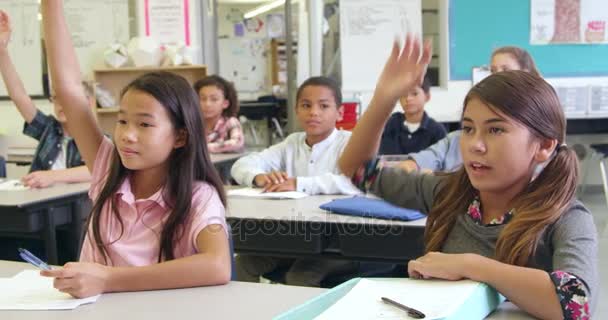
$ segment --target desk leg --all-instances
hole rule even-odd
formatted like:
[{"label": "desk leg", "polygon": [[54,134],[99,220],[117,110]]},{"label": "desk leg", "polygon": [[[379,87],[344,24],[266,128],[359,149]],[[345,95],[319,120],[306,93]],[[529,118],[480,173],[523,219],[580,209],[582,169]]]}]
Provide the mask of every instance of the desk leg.
[{"label": "desk leg", "polygon": [[53,214],[54,208],[50,207],[45,210],[46,227],[44,231],[44,236],[45,248],[47,256],[48,263],[56,265],[58,262],[57,246],[56,233],[56,228]]},{"label": "desk leg", "polygon": [[80,214],[86,210],[87,202],[87,197],[81,197],[80,199],[72,203],[71,208],[71,213],[72,219],[71,226],[72,238],[72,242],[74,250],[72,257],[74,261],[79,261],[79,256],[81,249],[83,237],[84,227],[84,223],[83,218]]},{"label": "desk leg", "polygon": [[268,147],[272,146],[272,144],[273,138],[272,140],[273,133],[272,120],[272,116],[268,116],[267,118],[268,142]]}]

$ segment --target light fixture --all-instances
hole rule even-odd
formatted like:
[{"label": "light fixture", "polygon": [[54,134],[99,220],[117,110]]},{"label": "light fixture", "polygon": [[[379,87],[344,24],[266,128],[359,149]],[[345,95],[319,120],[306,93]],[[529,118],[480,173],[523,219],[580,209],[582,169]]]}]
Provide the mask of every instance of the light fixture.
[{"label": "light fixture", "polygon": [[285,0],[276,0],[271,2],[257,7],[252,10],[245,13],[244,16],[245,19],[249,19],[266,12],[285,4]]}]

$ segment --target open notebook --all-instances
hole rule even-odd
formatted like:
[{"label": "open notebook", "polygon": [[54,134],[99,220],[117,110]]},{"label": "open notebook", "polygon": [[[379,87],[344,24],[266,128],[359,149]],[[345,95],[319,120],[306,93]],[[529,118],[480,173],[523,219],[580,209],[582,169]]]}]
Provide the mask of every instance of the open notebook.
[{"label": "open notebook", "polygon": [[64,310],[73,309],[81,305],[95,302],[99,297],[99,295],[82,299],[76,299],[65,293],[60,292],[53,287],[53,279],[40,276],[38,270],[25,270],[11,278],[0,278],[0,310]]},{"label": "open notebook", "polygon": [[234,196],[255,198],[268,199],[298,199],[303,198],[308,196],[308,194],[301,192],[294,191],[286,192],[268,192],[264,193],[262,188],[240,188],[238,189],[232,189],[228,190],[228,196]]}]

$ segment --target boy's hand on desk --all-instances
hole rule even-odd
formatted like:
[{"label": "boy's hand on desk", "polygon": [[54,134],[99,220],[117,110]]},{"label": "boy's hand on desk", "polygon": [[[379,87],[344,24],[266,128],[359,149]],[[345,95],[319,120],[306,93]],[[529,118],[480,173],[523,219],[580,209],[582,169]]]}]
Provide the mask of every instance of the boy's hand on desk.
[{"label": "boy's hand on desk", "polygon": [[466,273],[471,269],[467,265],[474,255],[466,254],[447,254],[439,252],[431,252],[415,260],[411,260],[408,264],[408,272],[410,277],[419,279],[423,278],[428,279],[434,278],[448,280],[460,280],[465,278],[469,278]]},{"label": "boy's hand on desk", "polygon": [[271,184],[267,185],[264,189],[264,192],[277,192],[292,191],[296,191],[297,183],[297,182],[296,178],[288,178],[288,179],[283,182],[284,183],[275,184]]},{"label": "boy's hand on desk", "polygon": [[42,276],[55,278],[53,284],[56,289],[62,292],[67,293],[76,298],[84,298],[100,294],[105,292],[110,274],[110,267],[95,263],[87,263],[71,262],[66,264],[61,268],[41,271]]},{"label": "boy's hand on desk", "polygon": [[289,178],[286,172],[278,171],[273,171],[267,174],[260,174],[254,177],[254,184],[258,187],[262,187],[266,188],[272,185],[281,184],[285,182]]},{"label": "boy's hand on desk", "polygon": [[45,171],[36,171],[28,174],[21,179],[24,185],[33,188],[45,188],[50,186],[54,184],[56,180],[55,174],[57,174],[51,170]]}]

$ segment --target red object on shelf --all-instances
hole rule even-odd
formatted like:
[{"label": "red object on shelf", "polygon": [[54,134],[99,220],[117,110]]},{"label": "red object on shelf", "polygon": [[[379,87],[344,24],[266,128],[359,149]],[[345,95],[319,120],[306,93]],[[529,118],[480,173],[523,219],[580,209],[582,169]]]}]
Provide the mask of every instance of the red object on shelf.
[{"label": "red object on shelf", "polygon": [[344,108],[344,112],[342,120],[336,123],[336,128],[346,130],[352,130],[355,126],[357,122],[359,107],[359,102],[345,102],[341,104]]}]

